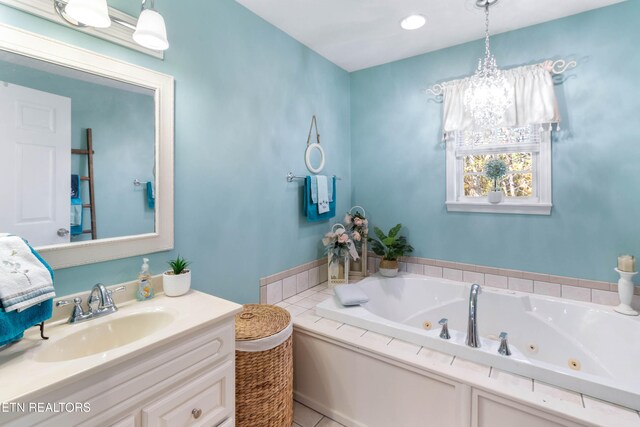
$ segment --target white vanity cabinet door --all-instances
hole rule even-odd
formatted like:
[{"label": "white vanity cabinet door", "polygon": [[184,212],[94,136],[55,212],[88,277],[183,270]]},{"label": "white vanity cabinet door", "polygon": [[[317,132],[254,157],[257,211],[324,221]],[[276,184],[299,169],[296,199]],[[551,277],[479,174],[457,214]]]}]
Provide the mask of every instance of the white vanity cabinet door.
[{"label": "white vanity cabinet door", "polygon": [[132,414],[111,425],[111,427],[139,427],[138,417],[137,414]]},{"label": "white vanity cabinet door", "polygon": [[235,404],[234,387],[235,375],[233,362],[230,360],[186,384],[142,409],[142,426],[149,427],[214,426],[220,423],[233,414]]}]

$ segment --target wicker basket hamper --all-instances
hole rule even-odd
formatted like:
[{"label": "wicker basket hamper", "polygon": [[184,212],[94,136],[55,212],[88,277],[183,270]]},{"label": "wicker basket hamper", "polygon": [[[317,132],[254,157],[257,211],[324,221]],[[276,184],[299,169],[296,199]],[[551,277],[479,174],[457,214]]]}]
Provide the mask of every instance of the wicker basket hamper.
[{"label": "wicker basket hamper", "polygon": [[254,304],[248,304],[243,306],[243,311],[236,316],[236,426],[255,427],[268,426],[272,427],[291,426],[293,422],[293,379],[292,328],[291,315],[285,310],[277,306]]}]

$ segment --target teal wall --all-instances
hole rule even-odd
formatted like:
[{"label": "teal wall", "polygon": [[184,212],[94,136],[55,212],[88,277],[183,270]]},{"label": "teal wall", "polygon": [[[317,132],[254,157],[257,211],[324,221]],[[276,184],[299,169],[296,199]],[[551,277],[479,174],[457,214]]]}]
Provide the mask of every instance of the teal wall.
[{"label": "teal wall", "polygon": [[[338,186],[337,212],[343,212],[353,204],[364,205],[374,224],[385,228],[402,221],[417,256],[612,281],[616,255],[623,252],[640,254],[638,147],[639,137],[633,114],[639,110],[640,62],[634,42],[640,39],[640,30],[634,19],[640,15],[640,0],[632,0],[607,8],[496,36],[492,43],[501,67],[510,67],[556,57],[574,57],[580,64],[557,89],[565,128],[553,142],[554,206],[552,216],[447,213],[444,205],[445,189],[444,151],[440,134],[441,106],[420,92],[431,83],[471,74],[483,43],[473,42],[359,72],[348,74],[230,0],[199,2],[197,15],[179,2],[159,1],[157,7],[166,19],[171,45],[164,62],[0,5],[0,21],[172,75],[176,78],[175,131],[175,250],[151,255],[152,271],[161,273],[167,260],[179,254],[193,260],[194,288],[240,302],[258,301],[258,278],[316,259],[322,254],[319,240],[330,224],[307,224],[300,214],[301,184],[288,184],[283,177],[289,170],[304,174],[303,152],[311,114],[317,114],[327,158],[326,172],[344,177]],[[55,271],[58,294],[88,289],[94,282],[117,283],[134,278],[141,263],[137,257]]]},{"label": "teal wall", "polygon": [[[329,223],[307,224],[301,214],[301,183],[286,183],[285,176],[289,170],[302,175],[306,170],[303,157],[311,116],[316,113],[327,158],[326,173],[342,176],[337,189],[337,211],[343,212],[350,207],[350,158],[349,75],[231,0],[200,1],[197,10],[178,1],[156,1],[157,8],[165,17],[171,45],[162,61],[0,5],[0,21],[171,75],[175,76],[175,250],[150,255],[152,272],[159,273],[165,269],[167,260],[179,254],[192,260],[194,288],[239,302],[258,302],[258,278],[316,259],[323,254],[319,240],[329,227]],[[141,256],[56,271],[56,288],[59,295],[88,289],[96,282],[117,283],[135,278],[140,268]]]},{"label": "teal wall", "polygon": [[640,131],[635,117],[640,110],[640,57],[637,46],[640,35],[640,0],[631,0],[613,6],[492,37],[492,48],[501,67],[509,67],[541,61],[548,58],[575,58],[580,65],[566,74],[566,81],[556,87],[563,119],[562,130],[553,143],[553,208],[551,216],[507,215],[468,213],[447,213],[445,206],[445,153],[441,138],[441,106],[420,91],[430,84],[471,74],[482,51],[482,41],[464,44],[351,74],[352,202],[367,208],[374,224],[386,228],[401,221],[417,256],[592,279],[612,281],[617,277],[612,270],[620,253],[640,253],[640,174],[638,170]]},{"label": "teal wall", "polygon": [[[93,136],[96,218],[98,238],[106,238],[154,232],[155,214],[148,206],[144,188],[131,185],[134,178],[144,181],[153,180],[154,172],[155,135],[154,118],[154,99],[152,94],[141,94],[63,76],[0,60],[0,80],[30,88],[66,97],[71,99],[71,118],[72,148],[86,148],[86,129],[91,127]],[[71,159],[71,170],[73,174],[88,175],[87,156],[73,155]],[[89,203],[88,184],[81,184],[83,203]],[[91,228],[89,211],[85,210],[84,229]],[[86,234],[72,237],[73,240],[90,240],[91,235]]]}]

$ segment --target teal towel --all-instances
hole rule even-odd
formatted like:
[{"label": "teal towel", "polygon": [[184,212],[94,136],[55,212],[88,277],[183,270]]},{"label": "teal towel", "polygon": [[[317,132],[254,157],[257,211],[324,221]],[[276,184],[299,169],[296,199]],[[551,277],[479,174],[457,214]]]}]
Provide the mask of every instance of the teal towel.
[{"label": "teal towel", "polygon": [[147,182],[146,184],[147,202],[149,209],[154,209],[155,205],[155,197],[153,191],[153,186],[152,182]]},{"label": "teal towel", "polygon": [[71,195],[70,218],[70,232],[72,236],[74,236],[82,234],[83,228],[82,224],[83,222],[83,205],[80,193],[80,176],[75,174],[71,176]]},{"label": "teal towel", "polygon": [[[52,314],[53,300],[50,299],[19,312],[16,310],[6,313],[0,304],[0,346],[13,342],[22,338],[25,330],[29,328],[45,321],[50,318]],[[29,246],[35,257],[46,267],[50,274],[53,280],[54,274],[50,267],[34,249]]]},{"label": "teal towel", "polygon": [[305,181],[303,195],[303,213],[307,218],[308,222],[314,222],[326,220],[335,217],[336,207],[336,190],[335,186],[336,180],[335,176],[332,178],[330,187],[332,191],[333,197],[329,204],[329,212],[318,214],[318,208],[317,203],[313,203],[312,198],[312,181],[310,176],[306,176]]},{"label": "teal towel", "polygon": [[16,341],[22,338],[25,330],[40,323],[45,321],[50,318],[52,314],[53,300],[50,299],[41,303],[19,312],[17,310],[7,313],[0,307],[0,346]]}]

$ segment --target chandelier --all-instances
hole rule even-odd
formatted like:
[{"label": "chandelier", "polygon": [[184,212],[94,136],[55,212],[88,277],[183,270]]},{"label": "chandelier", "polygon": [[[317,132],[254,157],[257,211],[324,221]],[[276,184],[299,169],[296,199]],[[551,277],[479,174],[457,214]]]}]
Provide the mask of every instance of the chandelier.
[{"label": "chandelier", "polygon": [[504,75],[498,67],[495,59],[490,50],[489,17],[489,7],[497,2],[497,0],[477,0],[476,4],[485,9],[485,57],[479,59],[477,68],[474,75],[470,78],[468,87],[464,96],[465,109],[471,114],[476,127],[485,130],[495,129],[502,121],[506,110],[511,104],[511,94]]}]

